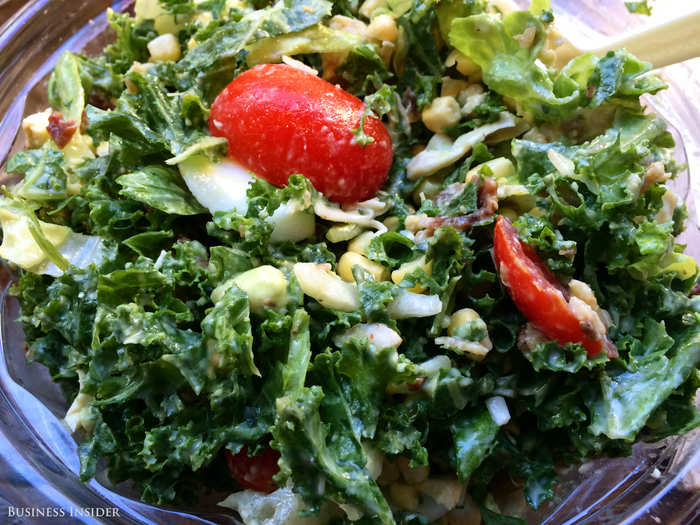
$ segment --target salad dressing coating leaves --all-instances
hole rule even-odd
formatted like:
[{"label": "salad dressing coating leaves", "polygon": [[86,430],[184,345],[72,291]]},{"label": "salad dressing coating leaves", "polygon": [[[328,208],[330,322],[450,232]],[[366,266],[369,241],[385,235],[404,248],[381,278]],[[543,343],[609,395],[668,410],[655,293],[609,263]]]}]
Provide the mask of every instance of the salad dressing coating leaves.
[{"label": "salad dressing coating leaves", "polygon": [[[20,298],[29,359],[46,365],[70,402],[77,398],[69,420],[86,431],[79,448],[82,479],[93,478],[103,457],[113,483],[130,479],[145,501],[161,504],[192,501],[202,487],[228,493],[238,490],[223,461],[223,450],[259,455],[270,446],[281,453],[275,498],[295,492],[287,507],[345,522],[344,509],[363,523],[429,523],[431,486],[464,481],[487,523],[520,523],[519,518],[502,516],[490,492],[503,472],[519,483],[529,504],[535,508],[553,494],[555,464],[579,462],[601,454],[624,455],[637,440],[656,440],[700,426],[693,400],[700,381],[700,304],[695,294],[698,266],[674,241],[687,214],[665,183],[682,169],[672,161],[673,141],[662,119],[645,113],[638,97],[665,88],[647,65],[622,50],[602,57],[580,56],[559,71],[551,68],[550,2],[537,0],[527,12],[500,13],[485,0],[392,0],[374,3],[314,0],[236,2],[167,0],[137,2],[136,16],[108,13],[117,40],[96,57],[65,53],[49,81],[49,102],[65,119],[83,123],[63,149],[39,132],[33,148],[14,155],[4,169],[24,177],[0,198],[4,258],[22,268],[14,292]],[[331,204],[299,173],[282,189],[254,176],[243,194],[221,196],[236,204],[210,214],[182,180],[178,164],[216,170],[227,143],[208,134],[209,106],[224,86],[250,66],[289,55],[365,101],[367,114],[383,118],[393,142],[394,160],[386,185],[376,198],[346,210]],[[582,345],[527,338],[526,320],[510,299],[492,259],[494,210],[512,219],[523,242],[529,244],[563,284],[573,278],[589,286],[620,357],[588,358]],[[294,264],[319,265],[334,280],[344,252],[381,266],[379,281],[357,264],[351,282],[336,280],[355,291],[358,308],[340,312],[307,295],[295,276]],[[460,108],[457,123],[434,135],[421,117],[441,96]],[[150,62],[148,44],[161,33],[171,33],[181,48],[178,62]],[[365,27],[384,14],[396,23],[396,39],[384,41],[338,27]],[[304,213],[308,236],[288,239],[278,224]],[[488,398],[503,399],[511,422],[498,427],[486,407]],[[396,468],[405,461],[429,477],[412,485]],[[395,498],[397,482],[420,502],[411,510]],[[477,139],[449,158],[439,156],[466,135]],[[486,339],[480,361],[459,349]],[[372,326],[393,337],[385,349],[373,337]],[[459,230],[449,226],[476,212],[480,219]],[[468,309],[470,321],[457,327],[453,313]],[[354,132],[358,142],[365,140],[361,124]],[[379,456],[384,467],[377,480],[376,463]]]}]

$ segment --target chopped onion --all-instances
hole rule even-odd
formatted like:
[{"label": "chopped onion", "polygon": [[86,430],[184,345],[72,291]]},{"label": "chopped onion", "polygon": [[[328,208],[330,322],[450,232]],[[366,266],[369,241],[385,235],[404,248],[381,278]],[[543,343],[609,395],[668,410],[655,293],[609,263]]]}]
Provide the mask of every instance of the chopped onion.
[{"label": "chopped onion", "polygon": [[[348,210],[342,209],[325,201],[324,199],[320,199],[314,205],[314,213],[321,218],[331,222],[338,222],[358,225],[375,229],[379,232],[382,233],[387,231],[387,227],[375,218],[382,210],[378,210],[374,200],[367,201],[360,203]],[[370,203],[366,206],[361,206],[366,203]]]},{"label": "chopped onion", "polygon": [[575,166],[573,161],[554,149],[549,149],[547,152],[547,156],[549,160],[555,168],[559,173],[566,176],[570,176],[574,174],[575,170]]},{"label": "chopped onion", "polygon": [[370,324],[359,324],[355,325],[334,338],[334,344],[341,348],[350,338],[355,337],[367,339],[369,343],[378,349],[388,348],[389,347],[398,348],[402,342],[402,339],[398,333],[383,323],[374,323]]},{"label": "chopped onion", "polygon": [[293,267],[295,276],[303,293],[313,298],[325,307],[346,312],[357,311],[360,307],[360,296],[357,286],[353,283],[349,283],[343,280],[336,274],[331,271],[330,265],[326,264],[304,263],[296,263]]},{"label": "chopped onion", "polygon": [[307,65],[302,62],[291,57],[287,55],[283,55],[281,59],[283,63],[290,66],[302,71],[309,73],[313,75],[318,76],[319,72],[315,69]]},{"label": "chopped onion", "polygon": [[411,159],[406,168],[408,180],[412,180],[435,173],[441,169],[450,166],[465,155],[478,143],[483,142],[486,137],[499,130],[516,126],[513,116],[506,112],[502,112],[498,121],[484,125],[460,136],[454,141],[445,135],[437,134],[430,139],[425,149]]},{"label": "chopped onion", "polygon": [[393,302],[388,305],[387,310],[391,318],[396,319],[402,319],[420,317],[427,317],[436,315],[442,311],[442,303],[438,295],[426,295],[414,293],[407,290],[400,290]]},{"label": "chopped onion", "polygon": [[445,355],[439,355],[434,357],[419,364],[420,372],[426,375],[436,375],[443,369],[449,369],[453,366],[449,357]]},{"label": "chopped onion", "polygon": [[435,343],[443,348],[451,350],[466,356],[474,360],[479,361],[483,360],[490,350],[490,348],[479,342],[470,341],[457,337],[449,336],[435,337]]},{"label": "chopped onion", "polygon": [[502,426],[509,422],[511,417],[505,400],[502,396],[495,396],[486,400],[486,404],[492,419],[497,425]]}]

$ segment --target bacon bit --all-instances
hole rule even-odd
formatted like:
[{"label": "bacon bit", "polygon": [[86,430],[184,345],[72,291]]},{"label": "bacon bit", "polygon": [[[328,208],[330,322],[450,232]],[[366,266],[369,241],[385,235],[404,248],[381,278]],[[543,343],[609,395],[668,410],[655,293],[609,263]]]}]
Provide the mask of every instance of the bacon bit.
[{"label": "bacon bit", "polygon": [[80,129],[80,133],[85,135],[89,122],[85,108],[82,112],[81,116]]},{"label": "bacon bit", "polygon": [[94,90],[88,94],[87,99],[87,103],[95,107],[105,110],[109,110],[114,109],[115,105],[113,99],[100,91]]},{"label": "bacon bit", "polygon": [[[436,230],[443,226],[450,226],[458,230],[467,230],[491,217],[498,210],[498,203],[497,194],[498,184],[496,180],[490,177],[484,177],[478,190],[477,198],[478,206],[476,211],[465,215],[457,216],[438,216],[427,219],[426,229],[422,232],[418,232],[425,238],[431,237]],[[434,201],[439,207],[448,202],[462,191],[466,183],[455,183],[448,186],[435,197]],[[475,184],[479,184],[479,178],[477,174],[469,181]]]},{"label": "bacon bit", "polygon": [[415,381],[406,383],[408,387],[409,390],[414,391],[420,390],[425,382],[426,378],[424,377],[420,377],[415,380]]},{"label": "bacon bit", "polygon": [[417,106],[417,99],[415,93],[410,86],[404,92],[401,98],[401,102],[405,110],[409,123],[413,123],[419,121],[421,117],[420,112]]},{"label": "bacon bit", "polygon": [[700,295],[700,283],[697,283],[690,292],[689,295],[689,297],[697,296]]},{"label": "bacon bit", "polygon": [[592,99],[596,91],[597,87],[592,85],[587,87],[586,96],[590,99]]},{"label": "bacon bit", "polygon": [[63,149],[71,139],[78,127],[78,122],[71,120],[70,121],[64,120],[62,114],[54,110],[49,117],[49,123],[47,127],[47,130],[51,138],[58,147],[59,149]]},{"label": "bacon bit", "polygon": [[528,322],[520,329],[517,340],[517,348],[524,353],[528,353],[534,350],[537,343],[546,342],[547,340],[543,333],[536,328],[532,323]]},{"label": "bacon bit", "polygon": [[[527,322],[520,330],[517,340],[517,346],[519,350],[524,353],[528,353],[534,350],[536,344],[549,341],[549,339],[531,323]],[[603,348],[606,352],[606,356],[610,359],[620,357],[617,348],[606,334],[603,339]],[[582,322],[582,329],[584,328]]]},{"label": "bacon bit", "polygon": [[613,342],[609,338],[606,334],[604,341],[603,348],[605,349],[607,357],[611,359],[619,357],[619,354],[617,349]]}]

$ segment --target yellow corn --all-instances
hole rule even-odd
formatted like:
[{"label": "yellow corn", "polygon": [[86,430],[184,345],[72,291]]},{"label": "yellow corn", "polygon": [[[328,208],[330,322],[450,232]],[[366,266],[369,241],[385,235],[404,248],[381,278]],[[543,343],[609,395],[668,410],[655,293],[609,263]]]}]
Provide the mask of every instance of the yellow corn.
[{"label": "yellow corn", "polygon": [[379,282],[388,280],[389,277],[388,272],[384,266],[367,258],[359,253],[349,251],[341,256],[337,266],[337,273],[342,279],[348,282],[354,282],[354,277],[352,273],[352,268],[356,265],[360,266],[371,274],[375,281]]}]

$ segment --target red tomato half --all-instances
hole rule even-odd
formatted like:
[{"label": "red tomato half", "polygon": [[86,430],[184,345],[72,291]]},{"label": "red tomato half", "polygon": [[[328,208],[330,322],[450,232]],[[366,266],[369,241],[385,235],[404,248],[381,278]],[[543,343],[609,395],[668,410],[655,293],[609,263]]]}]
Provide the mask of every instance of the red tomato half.
[{"label": "red tomato half", "polygon": [[494,232],[494,257],[501,280],[516,306],[534,326],[546,336],[563,344],[569,342],[582,344],[586,349],[589,356],[597,355],[602,350],[605,340],[594,340],[589,338],[581,328],[581,321],[569,307],[567,298],[568,292],[539,257],[532,247],[520,241],[517,230],[505,216],[498,216]]},{"label": "red tomato half", "polygon": [[272,477],[279,472],[278,461],[281,453],[268,447],[262,455],[258,456],[248,457],[248,447],[244,445],[240,452],[234,455],[226,449],[225,454],[227,464],[232,476],[242,488],[256,491],[269,493],[277,489]]},{"label": "red tomato half", "polygon": [[384,183],[392,162],[393,152],[391,141],[385,126],[378,118],[366,118],[363,129],[374,141],[364,147],[354,141],[352,130],[358,127],[364,106],[362,101],[338,87],[309,73],[284,64],[263,64],[246,71],[233,80],[218,96],[212,105],[209,126],[211,135],[225,137],[229,143],[229,156],[275,185],[284,186],[290,174],[300,173],[308,177],[314,187],[332,201],[343,203],[357,202],[373,197]]}]

